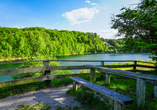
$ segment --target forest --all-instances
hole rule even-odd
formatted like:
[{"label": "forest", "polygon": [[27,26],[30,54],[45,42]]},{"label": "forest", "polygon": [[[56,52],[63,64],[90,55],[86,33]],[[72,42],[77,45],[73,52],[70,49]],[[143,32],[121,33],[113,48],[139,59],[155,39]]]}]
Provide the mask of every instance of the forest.
[{"label": "forest", "polygon": [[39,55],[46,56],[56,56],[67,55],[78,54],[82,54],[86,52],[90,52],[94,53],[101,52],[108,52],[112,50],[106,45],[105,46],[104,40],[97,35],[97,33],[93,33],[87,32],[87,33],[75,31],[62,30],[58,30],[46,29],[42,27],[40,27],[18,28],[0,27],[0,59],[7,58],[26,57],[34,57]]},{"label": "forest", "polygon": [[49,56],[57,56],[69,54],[69,55],[76,54],[81,54],[85,52],[90,52],[94,53],[101,52],[106,52],[110,51],[106,45],[104,44],[103,40],[101,40],[97,34],[98,33],[91,33],[87,32],[87,33],[75,31],[61,30],[56,30],[46,29],[42,27],[36,27],[24,28],[20,29],[16,28],[0,27],[0,59],[5,58],[25,57],[33,57],[38,55]]}]

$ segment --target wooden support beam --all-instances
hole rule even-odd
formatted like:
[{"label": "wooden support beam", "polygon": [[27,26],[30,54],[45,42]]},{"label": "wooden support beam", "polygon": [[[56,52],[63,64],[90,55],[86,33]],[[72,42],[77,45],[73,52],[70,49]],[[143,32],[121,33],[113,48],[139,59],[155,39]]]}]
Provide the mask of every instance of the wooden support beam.
[{"label": "wooden support beam", "polygon": [[90,82],[95,82],[96,81],[95,74],[95,69],[90,69]]},{"label": "wooden support beam", "polygon": [[103,68],[104,66],[104,61],[101,61],[101,64]]},{"label": "wooden support beam", "polygon": [[145,102],[145,97],[146,83],[145,85],[146,81],[143,79],[139,79],[138,77],[137,82],[137,91],[136,89],[137,94],[136,92],[137,106],[140,108],[144,108]]},{"label": "wooden support beam", "polygon": [[122,110],[122,107],[122,106],[124,106],[116,101],[114,101],[114,110]]},{"label": "wooden support beam", "polygon": [[[47,70],[44,71],[44,75],[50,75],[51,71],[49,69],[50,65],[49,61],[44,61],[43,63]],[[51,87],[51,80],[45,80],[45,83],[47,87]]]},{"label": "wooden support beam", "polygon": [[133,71],[136,72],[137,61],[134,61],[134,64]]},{"label": "wooden support beam", "polygon": [[73,82],[73,91],[77,90],[77,88],[78,84],[74,81]]},{"label": "wooden support beam", "polygon": [[157,86],[154,85],[154,97],[156,100],[157,96]]},{"label": "wooden support beam", "polygon": [[110,74],[106,74],[106,84],[107,86],[110,82]]}]

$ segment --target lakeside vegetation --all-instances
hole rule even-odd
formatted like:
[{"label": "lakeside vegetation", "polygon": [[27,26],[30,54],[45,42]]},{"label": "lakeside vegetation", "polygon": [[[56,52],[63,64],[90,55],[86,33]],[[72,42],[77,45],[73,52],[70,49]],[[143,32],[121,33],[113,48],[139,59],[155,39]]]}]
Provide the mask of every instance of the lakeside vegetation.
[{"label": "lakeside vegetation", "polygon": [[46,29],[42,27],[36,27],[24,28],[20,29],[16,28],[0,27],[0,59],[6,58],[23,57],[36,57],[37,55],[50,56],[57,56],[69,54],[69,55],[76,54],[80,54],[86,52],[91,52],[95,53],[100,52],[106,52],[110,51],[109,49],[99,37],[96,33],[87,33],[75,31],[61,30],[56,30]]}]

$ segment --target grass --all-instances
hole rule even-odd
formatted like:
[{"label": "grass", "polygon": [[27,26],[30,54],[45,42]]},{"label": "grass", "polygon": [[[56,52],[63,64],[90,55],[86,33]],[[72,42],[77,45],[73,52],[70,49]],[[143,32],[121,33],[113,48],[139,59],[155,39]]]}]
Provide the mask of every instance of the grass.
[{"label": "grass", "polygon": [[67,105],[63,107],[59,105],[54,105],[54,107],[58,110],[81,110],[83,109],[79,107],[81,106],[76,105],[70,106]]},{"label": "grass", "polygon": [[25,105],[23,104],[19,105],[19,108],[14,110],[50,110],[51,106],[49,106],[39,102],[40,103],[30,106],[32,105]]}]

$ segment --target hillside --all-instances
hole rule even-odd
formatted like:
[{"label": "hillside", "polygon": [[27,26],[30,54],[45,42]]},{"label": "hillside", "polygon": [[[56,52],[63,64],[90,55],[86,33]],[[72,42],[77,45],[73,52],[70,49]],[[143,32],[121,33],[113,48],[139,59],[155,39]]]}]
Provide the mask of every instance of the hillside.
[{"label": "hillside", "polygon": [[16,28],[0,27],[0,59],[5,58],[25,57],[33,57],[39,55],[50,56],[57,56],[69,54],[69,55],[76,54],[80,54],[86,52],[91,52],[95,53],[100,52],[107,52],[109,51],[108,46],[105,45],[103,41],[97,34],[98,33],[91,33],[87,32],[87,33],[75,31],[61,30],[56,30],[46,29],[42,27],[38,27],[22,28],[20,29]]}]

